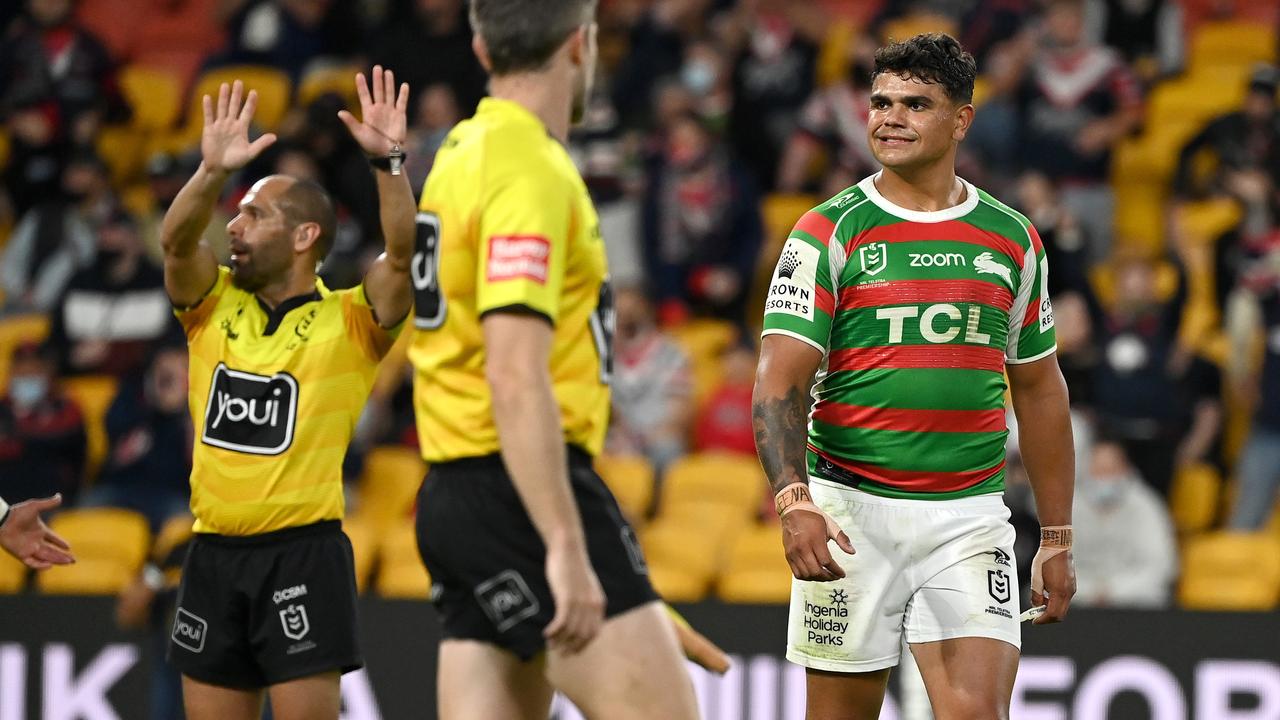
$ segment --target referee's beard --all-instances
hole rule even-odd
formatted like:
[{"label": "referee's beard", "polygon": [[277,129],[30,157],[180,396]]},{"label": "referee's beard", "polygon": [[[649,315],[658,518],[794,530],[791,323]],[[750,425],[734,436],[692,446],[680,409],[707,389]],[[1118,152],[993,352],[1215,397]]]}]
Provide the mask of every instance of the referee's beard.
[{"label": "referee's beard", "polygon": [[254,293],[284,277],[288,271],[291,263],[291,248],[287,236],[258,246],[247,251],[234,253],[236,257],[230,264],[233,285],[242,290]]}]

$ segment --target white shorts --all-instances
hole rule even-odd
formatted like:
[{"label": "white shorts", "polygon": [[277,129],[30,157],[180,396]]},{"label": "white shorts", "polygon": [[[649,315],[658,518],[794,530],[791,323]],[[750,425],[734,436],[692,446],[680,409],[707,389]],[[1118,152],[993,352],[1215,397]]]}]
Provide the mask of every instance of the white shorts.
[{"label": "white shorts", "polygon": [[961,637],[986,637],[1004,641],[1020,648],[1019,589],[1013,553],[1015,531],[1008,521],[1010,514],[999,493],[948,500],[913,500],[881,497],[810,476],[810,489],[814,502],[830,515],[849,536],[857,554],[848,556],[831,541],[828,546],[847,577],[830,583],[793,580],[786,659],[805,667],[834,672],[868,672],[898,665],[904,632],[907,643],[929,642]]}]

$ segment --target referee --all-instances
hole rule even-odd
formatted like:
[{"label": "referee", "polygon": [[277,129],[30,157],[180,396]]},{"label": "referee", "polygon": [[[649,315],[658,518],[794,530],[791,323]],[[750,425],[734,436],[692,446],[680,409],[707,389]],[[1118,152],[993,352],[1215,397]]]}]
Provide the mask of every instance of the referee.
[{"label": "referee", "polygon": [[546,718],[553,688],[562,691],[589,717],[683,719],[697,716],[693,689],[682,663],[675,629],[652,588],[634,533],[591,464],[601,448],[608,420],[613,313],[597,213],[564,145],[572,120],[581,115],[594,73],[596,42],[593,0],[472,0],[473,48],[491,76],[491,96],[482,100],[475,115],[452,129],[437,155],[421,198],[414,262],[415,332],[409,355],[415,367],[415,410],[422,454],[430,466],[419,500],[418,539],[443,627],[438,682],[439,711],[443,719]]},{"label": "referee", "polygon": [[406,127],[407,85],[397,91],[392,73],[375,66],[370,90],[363,75],[355,76],[363,121],[344,111],[339,115],[374,165],[386,248],[357,288],[330,292],[314,273],[332,245],[335,221],[331,200],[316,183],[275,174],[258,181],[241,200],[238,214],[228,225],[231,264],[221,268],[201,237],[226,180],[275,141],[269,133],[250,143],[247,133],[257,101],[254,91],[244,97],[241,81],[221,86],[217,100],[204,96],[203,163],[172,203],[162,226],[166,286],[190,347],[190,403],[196,435],[191,480],[195,538],[186,559],[169,646],[169,658],[181,672],[187,720],[258,720],[267,694],[276,720],[338,720],[341,673],[360,668],[352,549],[340,526],[343,509],[341,466],[352,432],[372,385],[377,364],[391,346],[412,304],[408,274],[413,242],[413,196],[399,165]]}]

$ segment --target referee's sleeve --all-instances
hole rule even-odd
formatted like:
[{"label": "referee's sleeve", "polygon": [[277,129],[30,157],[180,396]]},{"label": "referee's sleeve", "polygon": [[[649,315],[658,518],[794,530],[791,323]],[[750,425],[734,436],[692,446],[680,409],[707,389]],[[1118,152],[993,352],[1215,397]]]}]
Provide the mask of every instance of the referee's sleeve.
[{"label": "referee's sleeve", "polygon": [[174,314],[182,326],[188,339],[201,330],[207,323],[222,296],[231,282],[230,268],[219,265],[217,276],[213,284],[206,294],[196,303],[188,307],[174,307]]},{"label": "referee's sleeve", "polygon": [[554,325],[558,317],[566,260],[568,239],[572,230],[573,186],[549,173],[541,173],[535,168],[519,168],[494,179],[492,190],[486,194],[479,224],[476,285],[477,311],[480,317],[489,312],[510,310],[541,315]]}]

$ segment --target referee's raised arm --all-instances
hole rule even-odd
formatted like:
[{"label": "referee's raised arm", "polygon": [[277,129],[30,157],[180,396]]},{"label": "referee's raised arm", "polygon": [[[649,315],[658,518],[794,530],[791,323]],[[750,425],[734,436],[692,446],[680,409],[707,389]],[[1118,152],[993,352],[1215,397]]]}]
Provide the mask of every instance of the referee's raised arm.
[{"label": "referee's raised arm", "polygon": [[407,177],[400,169],[404,155],[402,149],[407,130],[408,84],[399,85],[398,95],[393,72],[376,65],[373,69],[371,88],[362,73],[357,73],[355,82],[361,106],[361,121],[345,110],[339,112],[339,116],[374,167],[380,206],[380,219],[386,250],[375,260],[365,276],[365,292],[380,325],[389,328],[399,324],[410,311],[413,301],[409,275],[414,247],[415,217],[415,201]]},{"label": "referee's raised arm", "polygon": [[166,290],[172,302],[179,307],[194,305],[211,288],[217,276],[217,261],[212,251],[201,239],[228,176],[245,165],[276,141],[276,135],[267,133],[250,143],[247,132],[257,105],[257,92],[251,91],[242,99],[244,90],[242,82],[237,79],[232,85],[222,84],[216,102],[206,94],[203,99],[204,122],[201,141],[202,163],[193,176],[177,195],[164,218],[161,230],[161,242],[164,254],[164,273]]}]

